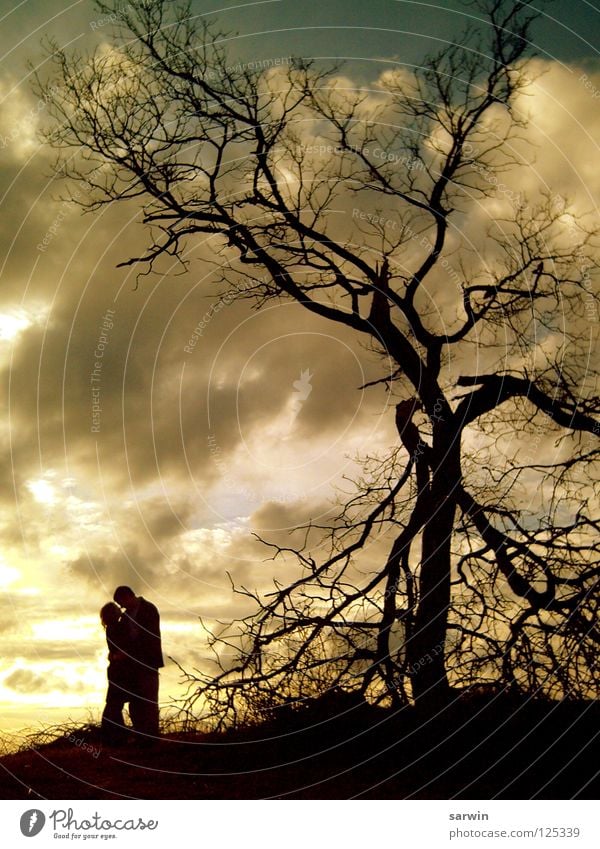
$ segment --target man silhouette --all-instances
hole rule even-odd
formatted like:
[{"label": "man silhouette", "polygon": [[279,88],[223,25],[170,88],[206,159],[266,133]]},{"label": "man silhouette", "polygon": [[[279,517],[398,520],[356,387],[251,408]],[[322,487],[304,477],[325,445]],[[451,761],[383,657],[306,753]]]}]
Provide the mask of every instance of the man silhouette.
[{"label": "man silhouette", "polygon": [[150,743],[159,733],[159,710],[158,706],[159,668],[164,667],[161,645],[159,612],[156,607],[141,596],[137,596],[129,586],[119,586],[114,592],[114,602],[125,610],[121,619],[128,633],[127,641],[128,653],[132,662],[132,680],[130,690],[129,710],[133,728],[140,736],[140,742]]}]

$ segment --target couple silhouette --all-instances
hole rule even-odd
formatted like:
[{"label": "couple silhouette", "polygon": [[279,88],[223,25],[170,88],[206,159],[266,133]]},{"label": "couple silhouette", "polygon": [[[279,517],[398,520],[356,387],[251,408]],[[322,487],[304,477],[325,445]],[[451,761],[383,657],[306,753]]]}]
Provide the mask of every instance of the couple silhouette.
[{"label": "couple silhouette", "polygon": [[114,602],[110,602],[101,608],[100,617],[105,630],[108,647],[108,687],[101,725],[102,741],[106,746],[120,746],[127,743],[130,730],[125,724],[123,714],[125,704],[129,704],[129,714],[136,740],[140,745],[150,745],[159,737],[159,710],[158,706],[159,670],[164,665],[162,655],[159,612],[155,606],[126,586],[119,586],[114,593]]}]

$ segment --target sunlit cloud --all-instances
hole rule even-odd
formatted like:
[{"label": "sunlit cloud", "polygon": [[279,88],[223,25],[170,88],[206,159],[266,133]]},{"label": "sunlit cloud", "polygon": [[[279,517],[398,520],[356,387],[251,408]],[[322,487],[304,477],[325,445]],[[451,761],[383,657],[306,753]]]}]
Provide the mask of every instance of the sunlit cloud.
[{"label": "sunlit cloud", "polygon": [[48,309],[44,307],[40,307],[33,309],[27,309],[22,307],[9,310],[4,312],[0,312],[0,342],[13,342],[27,329],[35,325],[40,325],[46,318],[48,313]]},{"label": "sunlit cloud", "polygon": [[78,642],[88,640],[94,640],[101,629],[98,620],[91,617],[78,617],[68,618],[64,617],[59,620],[49,619],[31,623],[31,635],[37,640],[54,640],[72,643],[75,649]]},{"label": "sunlit cloud", "polygon": [[56,504],[57,498],[55,487],[48,481],[43,479],[28,481],[26,485],[36,501],[41,504],[48,505]]},{"label": "sunlit cloud", "polygon": [[16,568],[6,564],[1,558],[0,560],[0,588],[4,589],[8,587],[19,579],[22,573]]}]

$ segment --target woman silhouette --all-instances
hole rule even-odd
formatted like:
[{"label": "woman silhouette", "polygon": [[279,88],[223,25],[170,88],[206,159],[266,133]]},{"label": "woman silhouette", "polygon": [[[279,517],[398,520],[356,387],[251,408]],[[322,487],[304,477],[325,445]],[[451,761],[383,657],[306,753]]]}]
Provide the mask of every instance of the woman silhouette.
[{"label": "woman silhouette", "polygon": [[128,731],[123,719],[123,710],[125,703],[130,701],[132,665],[127,648],[127,625],[121,621],[121,610],[115,603],[111,602],[104,605],[100,611],[100,618],[106,632],[106,636],[109,652],[108,657],[109,661],[107,670],[108,684],[105,707],[102,716],[101,732],[103,744],[115,746],[123,745],[126,741]]}]

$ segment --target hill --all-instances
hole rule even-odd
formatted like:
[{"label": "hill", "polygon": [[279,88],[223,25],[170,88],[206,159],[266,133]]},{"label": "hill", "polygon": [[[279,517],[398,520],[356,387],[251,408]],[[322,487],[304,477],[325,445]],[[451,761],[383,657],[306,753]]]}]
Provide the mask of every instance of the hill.
[{"label": "hill", "polygon": [[283,714],[279,719],[254,727],[209,734],[168,732],[149,748],[134,742],[120,748],[102,748],[96,726],[73,728],[50,742],[35,742],[28,748],[0,758],[0,793],[3,799],[103,799],[394,798],[441,799],[598,798],[600,702],[555,703],[530,699],[519,704],[500,699],[474,700],[427,718],[410,707],[394,712],[365,706],[328,714],[318,702]]}]

